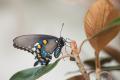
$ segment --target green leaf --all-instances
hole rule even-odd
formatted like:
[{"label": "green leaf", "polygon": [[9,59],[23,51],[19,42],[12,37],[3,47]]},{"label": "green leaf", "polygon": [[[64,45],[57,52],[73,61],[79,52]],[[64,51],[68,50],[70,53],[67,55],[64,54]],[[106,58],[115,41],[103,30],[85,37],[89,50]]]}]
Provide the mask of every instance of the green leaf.
[{"label": "green leaf", "polygon": [[48,66],[43,65],[45,66],[36,67],[28,69],[23,70],[16,73],[9,79],[12,80],[35,80],[42,76],[50,71],[57,65],[60,60],[59,58],[58,61],[57,59],[54,63],[50,64],[46,65]]},{"label": "green leaf", "polygon": [[[83,62],[92,68],[95,68],[95,58],[92,59],[86,60]],[[111,57],[106,57],[108,58],[100,58],[101,64],[101,65],[105,65],[104,64],[109,62],[113,60]]]},{"label": "green leaf", "polygon": [[110,27],[115,26],[116,26],[120,25],[120,17],[117,18],[111,21],[108,25],[108,26],[112,26]]}]

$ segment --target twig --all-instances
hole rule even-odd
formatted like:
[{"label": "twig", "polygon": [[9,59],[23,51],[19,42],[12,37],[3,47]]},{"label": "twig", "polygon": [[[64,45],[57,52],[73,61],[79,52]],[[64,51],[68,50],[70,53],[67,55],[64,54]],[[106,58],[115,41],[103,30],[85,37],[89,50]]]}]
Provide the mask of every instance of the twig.
[{"label": "twig", "polygon": [[[72,52],[71,53],[74,57],[77,65],[80,71],[84,77],[85,80],[90,80],[90,78],[87,72],[84,67],[83,63],[81,61],[79,54],[80,51],[77,47],[77,45],[75,41],[73,41],[71,42],[71,46]],[[83,43],[84,43],[84,42],[83,41]]]},{"label": "twig", "polygon": [[83,75],[85,79],[86,80],[90,80],[89,76],[85,69],[83,64],[80,59],[80,57],[76,57],[75,59],[78,67],[79,67],[80,71]]}]

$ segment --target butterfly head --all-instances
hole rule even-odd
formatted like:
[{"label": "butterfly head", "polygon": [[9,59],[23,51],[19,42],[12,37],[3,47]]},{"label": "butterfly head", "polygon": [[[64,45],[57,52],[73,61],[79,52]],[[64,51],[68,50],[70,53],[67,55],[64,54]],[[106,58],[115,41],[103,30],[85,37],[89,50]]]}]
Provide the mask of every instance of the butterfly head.
[{"label": "butterfly head", "polygon": [[65,39],[62,37],[61,36],[58,40],[58,45],[59,47],[63,47],[65,44]]}]

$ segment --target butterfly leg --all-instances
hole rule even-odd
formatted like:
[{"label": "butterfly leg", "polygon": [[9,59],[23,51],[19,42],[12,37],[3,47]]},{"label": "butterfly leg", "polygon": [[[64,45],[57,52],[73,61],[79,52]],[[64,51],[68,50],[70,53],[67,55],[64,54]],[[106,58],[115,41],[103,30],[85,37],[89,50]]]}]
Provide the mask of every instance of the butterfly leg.
[{"label": "butterfly leg", "polygon": [[44,59],[41,58],[35,62],[34,65],[35,66],[37,66],[40,62],[41,64],[42,65],[46,65],[46,63]]},{"label": "butterfly leg", "polygon": [[37,59],[37,60],[34,64],[34,66],[37,66],[39,62],[41,65],[48,65],[48,64],[52,58],[51,54],[47,53],[45,50],[37,49],[36,49],[35,53],[34,56],[35,54],[35,59]]},{"label": "butterfly leg", "polygon": [[46,63],[45,59],[44,59],[40,53],[36,54],[38,55],[38,61],[42,64],[40,65],[45,65]]},{"label": "butterfly leg", "polygon": [[40,61],[36,61],[34,64],[34,66],[37,66],[39,62]]},{"label": "butterfly leg", "polygon": [[39,62],[37,53],[34,52],[33,54],[35,58],[34,59],[36,60],[34,64],[34,66],[37,66]]},{"label": "butterfly leg", "polygon": [[[38,59],[41,64],[41,65],[47,65],[50,61],[52,59],[52,56],[50,54],[47,53],[45,53],[45,55],[43,55],[38,53]],[[46,56],[45,55],[46,55]]]},{"label": "butterfly leg", "polygon": [[52,58],[52,56],[48,55],[47,56],[42,58],[44,61],[42,61],[46,64],[43,65],[48,65],[50,61]]},{"label": "butterfly leg", "polygon": [[43,59],[40,60],[41,65],[46,65],[46,61]]},{"label": "butterfly leg", "polygon": [[48,64],[52,58],[51,54],[46,52],[44,49],[41,53],[42,58],[44,61],[46,66],[47,64],[48,66]]}]

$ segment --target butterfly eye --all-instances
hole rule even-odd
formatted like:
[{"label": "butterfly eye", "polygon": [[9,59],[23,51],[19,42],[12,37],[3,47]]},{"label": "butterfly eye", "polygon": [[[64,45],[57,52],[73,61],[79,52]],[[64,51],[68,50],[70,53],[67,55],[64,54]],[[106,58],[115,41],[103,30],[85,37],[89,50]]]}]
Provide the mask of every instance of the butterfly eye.
[{"label": "butterfly eye", "polygon": [[36,48],[41,49],[41,45],[40,44],[36,46],[38,47]]},{"label": "butterfly eye", "polygon": [[47,44],[47,40],[43,40],[43,44],[46,45]]}]

